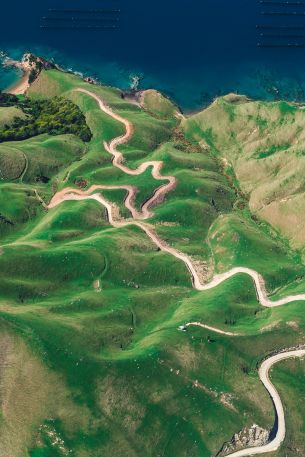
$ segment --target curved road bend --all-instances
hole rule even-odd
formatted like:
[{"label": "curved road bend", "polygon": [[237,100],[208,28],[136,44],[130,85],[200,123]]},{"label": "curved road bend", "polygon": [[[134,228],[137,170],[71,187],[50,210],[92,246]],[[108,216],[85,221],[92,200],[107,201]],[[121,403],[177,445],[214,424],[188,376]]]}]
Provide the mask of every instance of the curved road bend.
[{"label": "curved road bend", "polygon": [[[290,350],[277,354],[266,359],[261,365],[259,369],[259,376],[261,381],[264,385],[270,396],[273,402],[274,407],[277,420],[277,426],[276,435],[274,439],[265,445],[248,448],[228,454],[226,457],[241,457],[252,456],[269,452],[273,452],[279,449],[284,440],[286,432],[285,418],[283,405],[279,395],[276,389],[272,383],[269,376],[270,370],[276,363],[290,358],[305,357],[305,349],[300,349],[296,350]],[[183,327],[198,326],[210,330],[219,334],[230,336],[240,336],[240,334],[236,333],[227,332],[220,329],[196,322],[189,322]]]},{"label": "curved road bend", "polygon": [[[156,180],[164,179],[169,180],[168,184],[160,187],[142,208],[142,214],[140,214],[133,208],[133,203],[136,190],[133,186],[92,186],[86,191],[67,188],[55,194],[48,205],[49,208],[55,207],[63,201],[68,200],[75,200],[94,199],[106,207],[110,224],[117,228],[132,224],[141,228],[159,249],[183,261],[189,270],[191,275],[194,288],[200,291],[208,290],[218,286],[223,282],[237,274],[247,274],[253,279],[257,293],[258,299],[262,306],[269,307],[281,306],[291,302],[300,300],[305,301],[305,294],[292,295],[281,299],[272,301],[268,299],[263,277],[257,271],[244,267],[236,267],[224,273],[218,274],[207,284],[202,284],[198,274],[190,257],[169,246],[157,235],[152,226],[138,220],[148,218],[151,214],[148,208],[160,201],[168,191],[174,188],[176,184],[176,178],[169,176],[162,176],[160,173],[163,163],[162,161],[151,161],[141,164],[136,170],[132,170],[122,164],[123,156],[115,147],[128,141],[133,133],[133,127],[130,122],[111,110],[103,101],[99,96],[87,90],[79,88],[75,90],[84,93],[94,98],[97,102],[101,110],[125,126],[125,134],[111,140],[109,144],[103,144],[113,157],[113,164],[124,172],[131,175],[138,175],[144,172],[149,166],[153,167],[152,175]],[[120,188],[128,190],[128,195],[125,201],[126,205],[131,212],[135,220],[129,221],[116,221],[114,214],[118,210],[99,194],[87,195],[93,191],[100,189],[114,189]]]},{"label": "curved road bend", "polygon": [[[174,177],[168,176],[161,176],[160,172],[163,162],[157,161],[144,162],[137,170],[132,170],[122,165],[123,157],[121,153],[116,150],[117,146],[126,142],[132,136],[133,128],[131,123],[112,111],[98,96],[84,89],[77,89],[96,99],[102,111],[124,124],[126,130],[125,134],[112,140],[109,144],[105,143],[104,146],[113,157],[113,164],[128,174],[135,175],[143,173],[149,166],[153,167],[152,175],[158,180],[166,178],[169,182],[165,186],[161,186],[142,208],[142,214],[137,213],[133,206],[134,195],[136,191],[133,186],[92,186],[86,191],[67,188],[55,194],[47,207],[52,208],[68,200],[77,200],[94,199],[104,206],[107,210],[109,222],[112,226],[118,228],[130,225],[135,225],[142,229],[147,235],[162,251],[170,254],[184,262],[191,274],[194,288],[202,291],[211,289],[237,274],[243,273],[251,276],[254,282],[259,302],[264,306],[269,307],[281,306],[296,300],[305,300],[305,294],[290,296],[274,301],[268,300],[264,281],[261,275],[254,270],[243,267],[233,268],[227,272],[217,275],[207,284],[202,284],[191,259],[186,255],[167,245],[155,232],[152,226],[136,219],[144,219],[150,216],[149,208],[154,204],[158,203],[168,191],[174,188],[176,181]],[[245,449],[232,453],[227,457],[242,457],[276,451],[284,440],[286,431],[283,405],[278,393],[269,378],[269,371],[273,365],[285,359],[305,356],[305,349],[299,349],[278,354],[266,359],[262,364],[259,370],[259,376],[270,395],[273,401],[278,420],[278,427],[275,439],[263,446]],[[117,211],[115,206],[111,204],[99,193],[90,194],[96,190],[120,188],[127,190],[128,194],[125,203],[135,219],[130,221],[116,220],[115,214]],[[185,326],[196,325],[230,336],[239,335],[224,331],[196,322],[186,324]]]},{"label": "curved road bend", "polygon": [[140,175],[150,167],[152,167],[152,175],[155,180],[167,180],[168,183],[159,187],[150,199],[146,201],[142,207],[142,215],[138,214],[138,218],[145,219],[151,217],[152,214],[149,210],[152,206],[160,203],[163,199],[166,193],[174,189],[176,185],[176,178],[172,176],[165,176],[161,175],[161,170],[163,165],[163,161],[148,161],[143,163],[136,169],[131,169],[123,165],[124,158],[122,154],[117,150],[117,146],[124,144],[132,137],[134,129],[132,123],[127,120],[116,113],[108,106],[103,101],[99,96],[85,89],[80,88],[75,90],[84,93],[94,98],[97,102],[101,110],[125,126],[125,134],[122,135],[111,140],[110,143],[104,142],[104,147],[113,157],[113,165],[121,170],[125,173],[131,175]]},{"label": "curved road bend", "polygon": [[245,449],[228,454],[226,457],[241,457],[252,456],[269,452],[273,452],[279,449],[284,440],[286,432],[285,420],[283,404],[277,391],[271,381],[269,375],[270,370],[272,366],[279,362],[290,358],[303,357],[305,356],[305,349],[299,349],[277,354],[265,360],[259,368],[259,377],[267,390],[274,404],[275,411],[277,416],[278,424],[276,435],[274,439],[265,445]]}]

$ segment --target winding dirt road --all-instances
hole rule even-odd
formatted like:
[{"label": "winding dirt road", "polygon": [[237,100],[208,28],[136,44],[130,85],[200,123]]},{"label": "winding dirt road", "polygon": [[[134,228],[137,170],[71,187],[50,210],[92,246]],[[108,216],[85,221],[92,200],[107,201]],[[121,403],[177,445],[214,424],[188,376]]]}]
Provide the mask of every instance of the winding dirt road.
[{"label": "winding dirt road", "polygon": [[124,157],[117,149],[118,146],[124,144],[132,137],[134,129],[132,123],[111,110],[111,108],[106,105],[101,98],[87,90],[83,89],[77,89],[77,91],[84,93],[94,98],[97,102],[101,110],[125,126],[125,133],[121,136],[114,138],[110,143],[104,142],[104,148],[113,156],[113,165],[125,173],[133,176],[140,175],[152,166],[152,175],[154,179],[163,181],[167,179],[168,183],[157,188],[152,197],[143,204],[142,209],[142,214],[136,218],[146,219],[152,216],[152,213],[148,209],[161,202],[164,198],[165,194],[174,189],[176,185],[176,178],[172,176],[161,176],[161,170],[163,165],[163,161],[148,161],[143,163],[136,169],[131,169],[123,165]]},{"label": "winding dirt road", "polygon": [[278,450],[285,438],[286,430],[284,411],[283,405],[279,395],[276,389],[272,383],[269,376],[270,369],[277,363],[290,358],[303,357],[305,356],[305,349],[298,349],[277,354],[265,360],[259,368],[259,377],[270,395],[273,402],[276,413],[278,423],[277,424],[277,432],[275,438],[268,443],[262,446],[254,447],[237,451],[227,455],[226,457],[243,457],[261,454]]},{"label": "winding dirt road", "polygon": [[240,336],[243,334],[225,331],[212,326],[206,325],[208,324],[203,324],[199,322],[190,322],[181,327],[184,329],[191,326],[195,326],[203,328],[219,334],[229,336]]},{"label": "winding dirt road", "polygon": [[[74,189],[70,187],[64,189],[54,195],[47,208],[52,208],[67,200],[77,200],[94,199],[103,205],[107,209],[109,223],[116,228],[121,228],[131,224],[137,226],[144,231],[152,241],[160,250],[173,256],[184,262],[190,272],[194,288],[200,291],[204,291],[216,287],[228,279],[238,274],[247,274],[253,279],[257,294],[258,300],[262,306],[269,307],[281,306],[291,302],[300,300],[305,301],[305,294],[293,295],[277,300],[272,301],[268,299],[263,277],[257,271],[244,267],[236,267],[222,274],[215,275],[211,282],[206,284],[202,284],[195,267],[190,257],[167,245],[156,233],[153,227],[149,224],[140,221],[149,218],[152,214],[149,210],[152,206],[160,202],[164,198],[165,194],[174,188],[176,184],[176,179],[171,176],[162,176],[160,172],[163,164],[162,161],[149,161],[142,164],[135,170],[130,169],[122,164],[123,156],[116,148],[130,139],[133,133],[133,127],[130,122],[111,110],[96,94],[84,89],[76,89],[76,91],[84,93],[94,98],[97,102],[101,110],[125,126],[125,134],[115,138],[109,143],[104,142],[104,147],[113,157],[113,164],[127,174],[132,175],[138,175],[144,172],[148,167],[152,167],[152,176],[157,180],[168,180],[168,184],[160,187],[155,191],[153,196],[142,206],[142,211],[140,214],[134,207],[134,201],[137,190],[134,186],[111,186],[93,185],[87,190]],[[124,189],[128,192],[125,204],[130,211],[133,217],[132,221],[126,220],[120,220],[118,217],[118,209],[98,193],[92,192],[105,189]]]},{"label": "winding dirt road", "polygon": [[[279,449],[285,438],[286,432],[285,417],[283,405],[280,397],[276,389],[270,379],[269,374],[272,367],[279,362],[291,358],[300,358],[305,357],[305,349],[299,349],[295,350],[289,350],[272,356],[266,359],[259,368],[259,377],[262,383],[263,383],[271,398],[273,403],[277,422],[276,434],[273,440],[265,444],[265,445],[247,448],[229,454],[225,457],[247,457],[255,455],[262,454],[269,452],[273,452]],[[231,336],[241,336],[241,334],[223,331],[223,330],[198,322],[189,322],[182,327],[185,328],[192,326],[197,326],[222,335]]]},{"label": "winding dirt road", "polygon": [[[101,110],[125,126],[126,131],[124,135],[114,138],[109,144],[105,142],[104,147],[113,156],[113,165],[130,175],[138,175],[144,172],[148,167],[152,167],[152,176],[157,180],[168,180],[167,184],[159,187],[154,194],[142,207],[141,214],[134,207],[134,201],[137,190],[134,186],[110,186],[94,185],[85,191],[78,189],[66,188],[55,194],[48,205],[49,209],[53,208],[65,201],[94,199],[105,207],[108,215],[109,222],[113,227],[120,228],[133,224],[143,230],[155,245],[162,251],[167,253],[184,262],[191,275],[193,287],[200,291],[208,290],[216,287],[228,279],[238,274],[246,274],[252,278],[256,289],[258,300],[262,306],[269,307],[281,306],[294,301],[305,300],[305,294],[293,295],[272,301],[268,298],[263,277],[257,271],[244,267],[233,268],[227,272],[216,275],[208,284],[202,284],[191,258],[165,243],[156,233],[153,226],[141,220],[151,217],[150,208],[164,199],[165,194],[174,188],[177,180],[171,176],[161,176],[161,170],[163,163],[159,161],[151,161],[143,163],[135,171],[122,164],[123,156],[116,148],[129,140],[133,133],[133,127],[131,123],[114,112],[95,94],[83,89],[76,90],[82,92],[95,99]],[[239,457],[260,454],[277,450],[285,438],[285,422],[283,406],[278,393],[269,378],[269,371],[274,364],[288,358],[305,356],[305,349],[281,353],[271,357],[264,361],[259,370],[259,375],[261,380],[272,398],[278,419],[278,428],[275,438],[266,445],[234,452],[229,457]],[[125,200],[125,205],[131,212],[133,219],[129,220],[120,220],[118,208],[106,200],[98,191],[105,189],[123,189],[127,191],[127,196]],[[197,322],[190,322],[184,326],[196,325],[229,336],[238,336],[239,334],[228,332]]]}]

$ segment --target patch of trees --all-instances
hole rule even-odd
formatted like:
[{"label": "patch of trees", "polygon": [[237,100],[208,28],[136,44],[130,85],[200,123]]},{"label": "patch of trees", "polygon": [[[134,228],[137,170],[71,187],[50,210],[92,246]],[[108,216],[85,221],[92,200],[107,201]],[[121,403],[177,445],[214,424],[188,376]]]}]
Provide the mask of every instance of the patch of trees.
[{"label": "patch of trees", "polygon": [[28,98],[22,99],[9,94],[0,93],[0,106],[17,106],[26,114],[25,118],[16,117],[10,125],[6,125],[0,129],[0,142],[8,141],[23,140],[40,134],[47,133],[51,135],[66,134],[75,134],[86,142],[90,141],[92,134],[86,122],[85,117],[77,105],[65,98],[61,97],[55,97],[51,99],[45,99],[33,100]]},{"label": "patch of trees", "polygon": [[39,71],[35,69],[32,69],[29,75],[29,76],[28,80],[29,84],[32,84],[36,79],[39,73]]},{"label": "patch of trees", "polygon": [[17,96],[5,93],[4,93],[0,91],[0,107],[5,107],[16,106],[18,103],[18,98]]}]

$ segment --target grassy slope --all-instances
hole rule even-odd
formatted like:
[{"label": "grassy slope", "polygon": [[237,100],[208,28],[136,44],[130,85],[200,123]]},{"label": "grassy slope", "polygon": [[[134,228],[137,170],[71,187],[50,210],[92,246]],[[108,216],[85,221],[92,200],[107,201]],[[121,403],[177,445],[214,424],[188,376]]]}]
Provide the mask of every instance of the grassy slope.
[{"label": "grassy slope", "polygon": [[142,100],[142,104],[143,108],[147,110],[150,114],[159,118],[163,118],[164,119],[172,117],[176,114],[177,108],[170,100],[157,91],[152,89],[150,89],[142,92],[141,96]]},{"label": "grassy slope", "polygon": [[[258,379],[255,365],[263,356],[276,349],[303,342],[305,322],[302,302],[271,310],[259,307],[251,280],[241,275],[206,293],[198,293],[191,288],[189,274],[183,264],[159,251],[139,229],[133,227],[117,230],[108,225],[103,208],[92,202],[67,202],[46,213],[35,195],[36,188],[47,201],[55,190],[70,185],[78,178],[86,179],[89,184],[133,184],[139,186],[138,207],[157,185],[148,174],[131,179],[111,166],[109,155],[102,149],[102,142],[120,134],[123,128],[103,114],[88,96],[70,91],[75,87],[86,87],[102,96],[114,109],[135,123],[135,136],[122,149],[128,166],[136,168],[143,160],[164,160],[164,174],[176,175],[179,184],[155,210],[152,220],[162,238],[202,263],[205,277],[236,265],[245,265],[257,269],[266,277],[268,291],[277,295],[304,290],[304,270],[299,252],[293,250],[272,227],[253,218],[236,180],[226,173],[213,148],[207,150],[208,134],[201,150],[177,135],[177,117],[168,115],[159,117],[162,110],[155,101],[143,111],[123,100],[115,89],[87,85],[74,76],[48,70],[32,87],[29,96],[64,94],[79,104],[93,133],[93,138],[85,151],[70,139],[56,171],[48,170],[52,179],[46,184],[35,184],[33,166],[24,176],[22,182],[8,181],[0,185],[2,202],[15,201],[5,206],[7,215],[16,219],[15,228],[3,234],[0,259],[0,310],[3,326],[14,335],[22,336],[34,352],[40,370],[49,370],[53,385],[68,399],[61,409],[37,411],[26,426],[18,457],[63,456],[66,449],[71,449],[74,457],[125,456],[208,457],[218,451],[223,443],[244,426],[256,423],[269,428],[273,422],[272,405]],[[213,335],[213,342],[209,343],[209,331],[191,328],[186,334],[177,332],[177,325],[195,318],[214,326],[244,333],[244,337],[232,338]],[[35,155],[26,144],[13,145],[38,163],[44,163],[45,142],[65,142],[60,138],[37,138],[27,141],[38,146]],[[284,394],[288,407],[296,407],[296,393],[301,387],[302,377],[298,376],[289,396]],[[124,197],[122,191],[108,191],[104,196],[117,203]],[[202,129],[193,123],[187,126],[189,137],[200,137]],[[293,418],[296,429],[303,430],[303,416],[297,413]],[[22,406],[7,400],[18,418],[22,413]],[[291,379],[282,375],[278,380],[284,392]],[[55,435],[64,441],[64,449],[51,445]],[[289,439],[298,442],[299,456],[305,453],[297,435]],[[13,420],[4,414],[1,422],[14,426]],[[30,370],[25,379],[32,379],[34,371]],[[20,211],[27,215],[19,222]],[[61,150],[56,143],[54,152]],[[297,407],[301,412],[302,402]]]},{"label": "grassy slope", "polygon": [[19,108],[15,107],[0,107],[0,128],[4,126],[5,125],[10,125],[16,117],[24,118],[26,116],[25,115]]},{"label": "grassy slope", "polygon": [[206,139],[219,157],[223,158],[228,174],[234,172],[241,186],[242,191],[247,195],[252,212],[276,227],[291,243],[293,247],[303,249],[305,240],[303,228],[305,221],[303,208],[304,202],[304,185],[303,181],[305,162],[305,138],[304,134],[305,114],[304,107],[281,102],[268,103],[227,96],[216,100],[209,108],[188,119],[185,123],[185,128],[187,135],[196,140]]}]

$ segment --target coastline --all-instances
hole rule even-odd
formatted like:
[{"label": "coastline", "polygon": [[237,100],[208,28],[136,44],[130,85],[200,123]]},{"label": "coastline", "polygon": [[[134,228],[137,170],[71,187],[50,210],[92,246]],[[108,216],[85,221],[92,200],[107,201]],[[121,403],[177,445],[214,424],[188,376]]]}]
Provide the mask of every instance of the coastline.
[{"label": "coastline", "polygon": [[8,87],[4,92],[14,95],[20,95],[24,94],[30,86],[30,79],[35,80],[38,76],[43,68],[53,68],[53,64],[45,60],[30,53],[23,54],[22,60],[15,60],[10,58],[6,58],[3,63],[4,66],[9,67],[13,67],[20,70],[23,73],[20,79],[10,87]]},{"label": "coastline", "polygon": [[13,95],[20,95],[25,94],[25,93],[28,89],[30,85],[29,82],[30,70],[23,70],[23,74],[21,78],[13,85],[12,86],[7,88],[4,92]]}]

